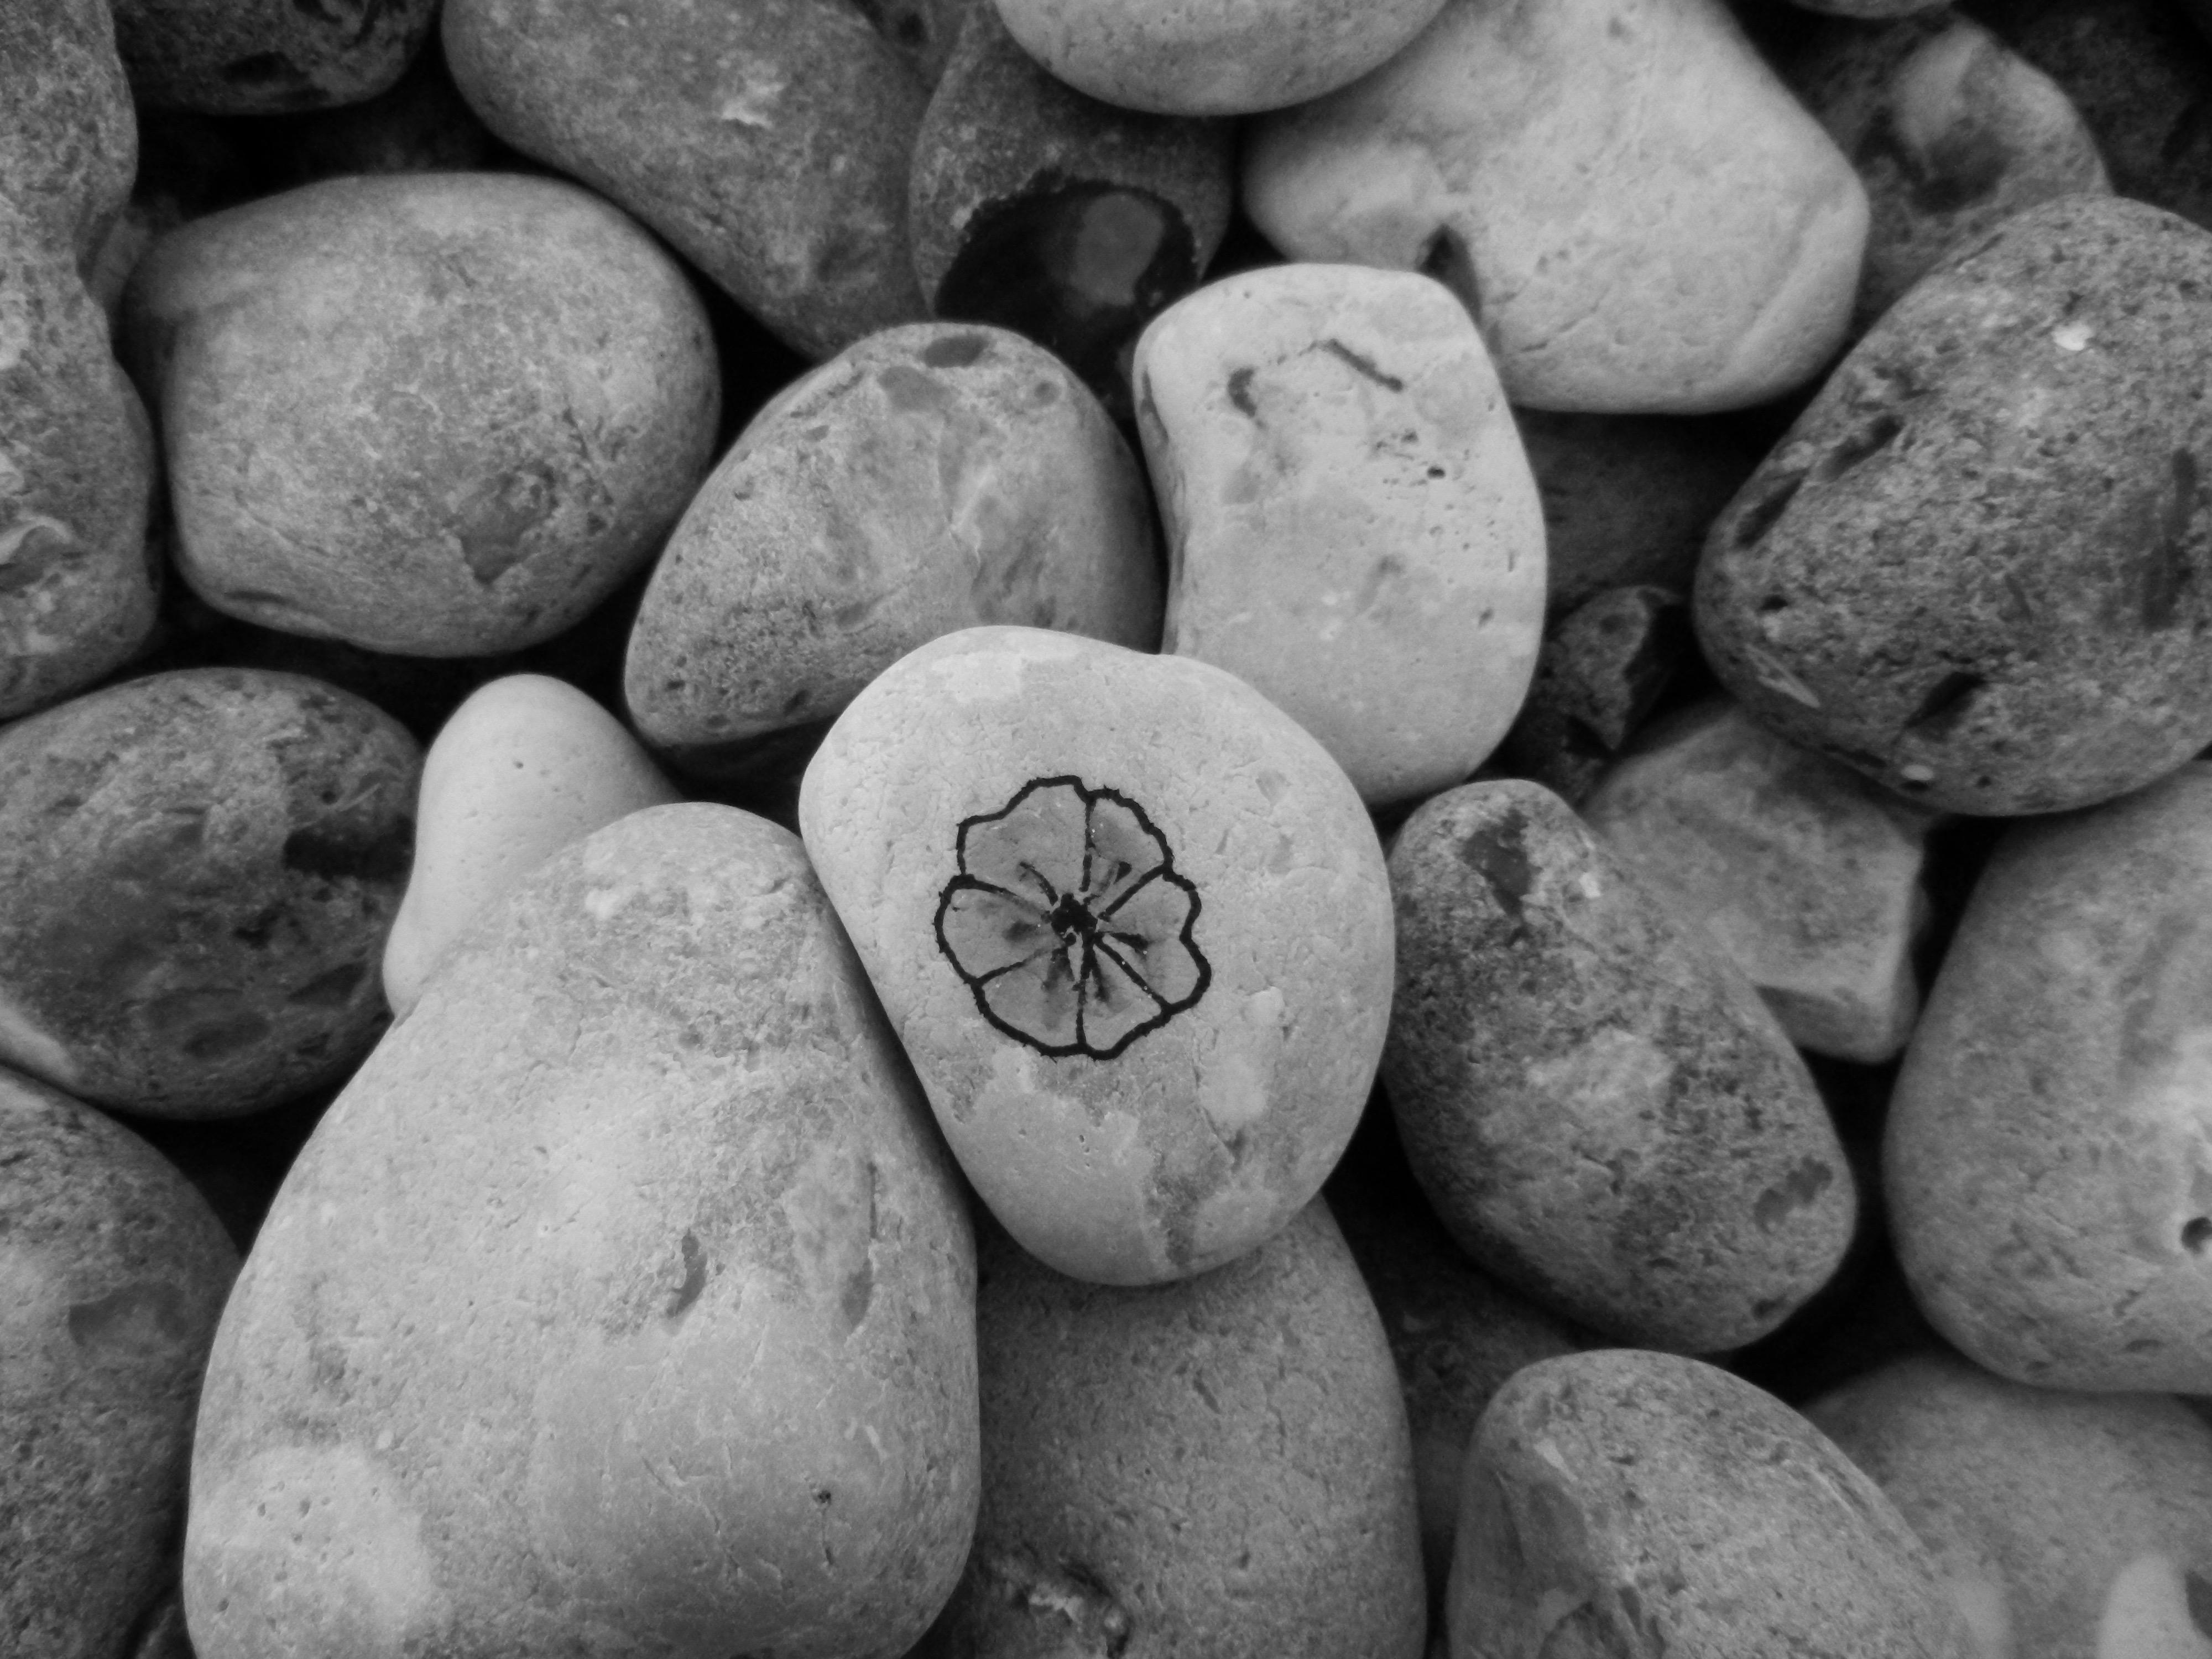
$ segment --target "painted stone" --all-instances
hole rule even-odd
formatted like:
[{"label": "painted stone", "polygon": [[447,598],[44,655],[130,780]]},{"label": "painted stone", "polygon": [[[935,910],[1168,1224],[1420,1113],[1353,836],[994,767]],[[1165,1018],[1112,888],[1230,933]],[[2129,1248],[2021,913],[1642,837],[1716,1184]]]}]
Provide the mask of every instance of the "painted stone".
[{"label": "painted stone", "polygon": [[811,854],[969,1181],[1024,1248],[1071,1277],[1122,1285],[1180,1279],[1227,1263],[1281,1230],[1316,1192],[1357,1126],[1388,1022],[1392,930],[1381,849],[1352,785],[1315,740],[1247,685],[1209,665],[1035,629],[977,629],[933,641],[887,670],[839,717],[807,769],[799,817]]}]

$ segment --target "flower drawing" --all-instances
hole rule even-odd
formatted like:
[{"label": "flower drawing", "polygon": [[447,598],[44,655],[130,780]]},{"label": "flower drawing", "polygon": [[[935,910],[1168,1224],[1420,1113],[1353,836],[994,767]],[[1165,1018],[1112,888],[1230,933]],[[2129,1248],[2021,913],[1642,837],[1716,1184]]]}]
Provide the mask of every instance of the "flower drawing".
[{"label": "flower drawing", "polygon": [[1001,809],[963,821],[955,843],[959,872],[944,887],[934,924],[940,950],[973,993],[979,1011],[994,1028],[1045,1054],[1109,1060],[1201,999],[1211,973],[1192,936],[1201,903],[1196,888],[1174,869],[1171,850],[1139,805],[1111,788],[1092,788],[1073,775],[1030,780]]}]

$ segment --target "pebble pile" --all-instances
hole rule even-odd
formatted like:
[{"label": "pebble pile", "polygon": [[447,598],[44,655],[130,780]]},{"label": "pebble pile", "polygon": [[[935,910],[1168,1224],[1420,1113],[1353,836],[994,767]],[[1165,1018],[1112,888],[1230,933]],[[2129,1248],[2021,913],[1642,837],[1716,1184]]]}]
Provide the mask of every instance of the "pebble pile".
[{"label": "pebble pile", "polygon": [[2212,4],[2177,0],[0,0],[0,1657],[47,1659],[2212,1659]]}]

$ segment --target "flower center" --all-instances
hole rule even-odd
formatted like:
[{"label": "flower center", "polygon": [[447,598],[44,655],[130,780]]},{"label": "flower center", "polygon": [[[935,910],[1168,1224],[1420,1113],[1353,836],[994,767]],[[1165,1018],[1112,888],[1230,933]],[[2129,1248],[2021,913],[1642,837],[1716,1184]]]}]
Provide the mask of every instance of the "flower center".
[{"label": "flower center", "polygon": [[1095,938],[1099,930],[1097,920],[1079,897],[1072,891],[1060,896],[1048,915],[1048,921],[1065,945],[1074,945],[1079,941]]}]

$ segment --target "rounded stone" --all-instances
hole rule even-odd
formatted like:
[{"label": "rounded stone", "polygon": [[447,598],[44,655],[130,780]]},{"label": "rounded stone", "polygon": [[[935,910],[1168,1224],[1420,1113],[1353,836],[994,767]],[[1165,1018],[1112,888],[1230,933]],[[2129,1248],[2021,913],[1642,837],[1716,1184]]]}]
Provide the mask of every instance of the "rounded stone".
[{"label": "rounded stone", "polygon": [[1134,110],[1182,115],[1238,115],[1300,104],[1353,82],[1395,56],[1430,25],[1443,0],[992,0],[1020,46],[1056,76],[1095,98]]},{"label": "rounded stone", "polygon": [[2212,769],[2200,762],[2143,792],[2087,811],[2008,828],[1976,884],[1896,1080],[1884,1146],[1885,1189],[1899,1255],[1921,1309],[1948,1339],[1983,1366],[2021,1382],[2059,1389],[2212,1391]]},{"label": "rounded stone", "polygon": [[210,1659],[571,1651],[890,1658],[910,1648],[957,1583],[974,1521],[979,1478],[972,1240],[957,1179],[794,836],[726,806],[676,805],[635,813],[561,852],[524,880],[455,953],[322,1119],[270,1210],[216,1334],[194,1446],[183,1589],[194,1641]]},{"label": "rounded stone", "polygon": [[2080,1395],[2007,1382],[1944,1353],[1902,1358],[1812,1402],[1806,1413],[1893,1500],[1930,1552],[1947,1590],[1976,1636],[1978,1653],[2023,1659],[2160,1659],[2198,1654],[2212,1643],[2212,1430],[2181,1401],[2153,1395]]},{"label": "rounded stone", "polygon": [[415,851],[406,888],[385,947],[381,972],[386,1001],[403,1018],[418,1000],[424,981],[458,938],[508,889],[554,853],[629,813],[682,798],[623,726],[590,696],[561,680],[526,674],[501,678],[474,691],[442,726],[425,757],[416,817]]},{"label": "rounded stone", "polygon": [[2212,740],[2212,526],[2199,476],[2212,449],[2212,405],[2199,397],[2212,366],[2212,235],[2163,210],[2115,197],[2074,196],[2027,210],[1912,289],[1861,340],[1713,526],[1697,574],[1695,624],[1715,673],[1763,724],[1929,806],[2009,816],[2079,807],[2146,786]]},{"label": "rounded stone", "polygon": [[558,179],[483,173],[340,178],[252,202],[185,225],[159,240],[134,274],[125,302],[125,354],[157,413],[168,471],[179,574],[214,608],[268,627],[404,654],[489,655],[545,641],[577,621],[651,556],[707,469],[718,415],[719,377],[705,313],[680,267],[641,227],[595,196]]},{"label": "rounded stone", "polygon": [[1748,1383],[1695,1359],[1614,1349],[1538,1362],[1510,1379],[1486,1410],[1469,1456],[1449,1598],[1450,1659],[1522,1659],[1542,1648],[1646,1658],[1686,1652],[1708,1659],[1770,1659],[1780,1654],[1849,1653],[1856,1659],[1967,1659],[1978,1652],[1939,1586],[1928,1553],[1882,1491],[1804,1418]]},{"label": "rounded stone", "polygon": [[810,852],[969,1180],[1017,1240],[1060,1273],[1128,1285],[1186,1277],[1232,1261],[1282,1229],[1318,1188],[1358,1124],[1388,1022],[1393,934],[1381,847],[1351,784],[1316,742],[1253,690],[1212,665],[1036,629],[978,629],[945,637],[902,659],[856,698],[822,743],[802,782],[799,817]]},{"label": "rounded stone", "polygon": [[436,0],[113,0],[117,39],[137,100],[149,107],[222,115],[258,115],[356,102],[382,92],[398,80],[423,41],[436,16]]},{"label": "rounded stone", "polygon": [[130,196],[137,161],[138,133],[131,94],[116,48],[114,19],[105,0],[43,0],[0,11],[0,196],[23,217],[25,228],[9,227],[0,247],[42,246],[85,269]]},{"label": "rounded stone", "polygon": [[152,675],[82,696],[0,729],[0,1060],[89,1101],[163,1117],[222,1117],[264,1109],[343,1077],[374,1041],[385,1017],[375,968],[409,869],[419,750],[398,724],[358,698],[305,677],[247,670],[199,669]]},{"label": "rounded stone", "polygon": [[1410,1164],[1443,1223],[1477,1263],[1541,1304],[1637,1346],[1698,1352],[1736,1347],[1774,1329],[1832,1275],[1851,1237],[1857,1204],[1850,1171],[1809,1073],[1756,992],[1708,934],[1648,886],[1556,797],[1535,784],[1499,780],[1449,790],[1418,807],[1394,841],[1389,866],[1399,930],[1397,988],[1382,1076]]},{"label": "rounded stone", "polygon": [[1422,1583],[1406,1419],[1384,1335],[1355,1265],[1323,1204],[1315,1200],[1269,1242],[1231,1265],[1172,1286],[1122,1291],[1054,1274],[1000,1236],[979,1248],[978,1338],[987,1470],[975,1547],[959,1591],[915,1659],[1012,1659],[1043,1653],[1170,1659],[1417,1659],[1423,1650]]},{"label": "rounded stone", "polygon": [[179,1173],[135,1133],[66,1096],[0,1066],[0,1419],[6,1422],[10,1454],[0,1462],[0,1516],[6,1519],[6,1571],[0,1573],[0,1629],[15,1659],[103,1659],[128,1653],[172,1583],[173,1538],[185,1510],[186,1468],[202,1370],[238,1260],[215,1216]]},{"label": "rounded stone", "polygon": [[1445,288],[1415,274],[1345,266],[1288,264],[1232,276],[1177,302],[1138,342],[1134,369],[1139,429],[1168,538],[1170,575],[1162,650],[1211,662],[1245,680],[1313,732],[1372,806],[1430,793],[1467,778],[1504,736],[1528,690],[1540,639],[1546,595],[1545,533],[1534,478],[1480,333]]},{"label": "rounded stone", "polygon": [[789,726],[829,719],[898,658],[936,636],[985,623],[1066,629],[1148,650],[1158,639],[1160,586],[1145,483],[1133,456],[1094,397],[1045,349],[1000,328],[926,323],[872,335],[786,389],[753,419],[686,509],[647,585],[629,643],[623,695],[642,737],[694,765],[711,766],[719,751]]}]

